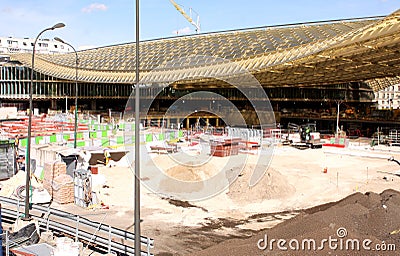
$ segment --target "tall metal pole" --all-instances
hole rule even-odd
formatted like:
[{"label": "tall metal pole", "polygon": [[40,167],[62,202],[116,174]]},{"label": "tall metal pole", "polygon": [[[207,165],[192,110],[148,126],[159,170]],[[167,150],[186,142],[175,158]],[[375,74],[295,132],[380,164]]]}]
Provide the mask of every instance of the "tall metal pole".
[{"label": "tall metal pole", "polygon": [[340,110],[340,106],[343,102],[342,100],[338,100],[336,101],[337,105],[337,110],[336,125],[336,133],[335,137],[338,138],[339,136],[339,124]]},{"label": "tall metal pole", "polygon": [[75,114],[74,133],[74,148],[78,147],[77,146],[77,138],[78,120],[78,62],[79,62],[77,53],[75,49],[71,46],[75,52],[76,57],[75,68]]},{"label": "tall metal pole", "polygon": [[71,47],[73,50],[75,54],[75,103],[74,120],[75,118],[74,127],[74,148],[77,148],[77,134],[78,114],[78,68],[79,60],[77,52],[74,47],[70,44],[62,40],[61,38],[55,37],[54,39]]},{"label": "tall metal pole", "polygon": [[337,118],[336,123],[336,137],[340,136],[339,135],[339,119],[340,107],[340,103],[338,100],[337,105],[337,116],[336,120]]},{"label": "tall metal pole", "polygon": [[135,79],[136,86],[135,95],[135,190],[134,194],[135,198],[134,213],[134,226],[135,240],[134,245],[135,251],[135,256],[141,256],[141,246],[140,239],[141,235],[140,222],[140,151],[140,108],[139,99],[140,95],[139,80],[139,0],[136,0],[136,65],[135,72],[136,70]]},{"label": "tall metal pole", "polygon": [[58,23],[53,26],[45,29],[40,32],[35,39],[33,46],[32,58],[31,65],[31,73],[29,91],[29,107],[28,130],[27,138],[26,159],[26,181],[25,188],[26,192],[25,199],[25,205],[24,220],[30,220],[29,208],[30,184],[30,167],[31,163],[30,154],[31,150],[32,124],[33,101],[33,93],[34,65],[34,61],[36,45],[38,38],[46,31],[64,27],[66,25],[63,23]]}]

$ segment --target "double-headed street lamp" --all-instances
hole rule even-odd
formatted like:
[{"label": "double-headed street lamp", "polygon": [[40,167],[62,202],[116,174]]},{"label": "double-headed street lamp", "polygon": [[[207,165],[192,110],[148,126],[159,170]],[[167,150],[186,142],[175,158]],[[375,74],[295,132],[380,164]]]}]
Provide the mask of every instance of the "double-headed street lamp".
[{"label": "double-headed street lamp", "polygon": [[74,129],[74,148],[78,147],[77,146],[77,130],[78,108],[78,67],[79,61],[77,52],[74,47],[70,44],[57,37],[53,38],[57,41],[58,41],[69,46],[74,50],[75,54],[75,110],[74,114],[75,118]]},{"label": "double-headed street lamp", "polygon": [[32,58],[31,67],[31,73],[29,91],[29,108],[28,131],[27,140],[26,159],[26,169],[25,167],[26,175],[26,183],[25,188],[26,192],[25,203],[25,215],[24,219],[28,220],[30,219],[29,210],[29,197],[30,175],[30,167],[31,163],[30,154],[31,149],[32,125],[33,98],[33,85],[34,61],[36,45],[38,38],[46,31],[64,27],[66,25],[63,23],[58,23],[53,26],[45,29],[40,32],[35,39],[33,46]]}]

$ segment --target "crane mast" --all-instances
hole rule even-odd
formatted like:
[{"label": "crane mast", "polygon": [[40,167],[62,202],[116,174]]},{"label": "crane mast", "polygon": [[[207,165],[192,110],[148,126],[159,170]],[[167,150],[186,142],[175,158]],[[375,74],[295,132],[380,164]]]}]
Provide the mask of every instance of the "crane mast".
[{"label": "crane mast", "polygon": [[174,0],[169,0],[176,9],[178,11],[183,15],[185,19],[191,23],[195,28],[196,33],[199,33],[200,31],[200,22],[199,15],[197,15],[197,21],[195,22],[192,18],[192,11],[194,12],[191,7],[189,10],[190,14],[189,16]]}]

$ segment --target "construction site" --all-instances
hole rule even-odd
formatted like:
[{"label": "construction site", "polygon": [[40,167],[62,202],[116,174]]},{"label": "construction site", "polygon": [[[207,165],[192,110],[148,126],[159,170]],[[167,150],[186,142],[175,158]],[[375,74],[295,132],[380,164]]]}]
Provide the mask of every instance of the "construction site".
[{"label": "construction site", "polygon": [[[140,76],[133,65],[139,57],[134,54],[137,44],[129,43],[61,54],[37,54],[34,67],[34,54],[27,52],[9,54],[0,61],[0,193],[3,255],[75,256],[92,255],[266,255],[378,255],[398,255],[400,236],[400,140],[399,108],[378,109],[372,96],[400,83],[400,29],[399,10],[388,16],[284,25],[160,39],[141,42]],[[179,12],[186,14],[175,2],[170,1]],[[392,92],[392,102],[396,100],[397,92]],[[135,219],[140,209],[139,224]],[[57,23],[52,29],[64,26]],[[135,236],[138,226],[140,237]]]},{"label": "construction site", "polygon": [[[142,230],[145,235],[142,249],[149,255],[250,255],[264,253],[256,243],[267,233],[280,239],[301,238],[306,235],[314,239],[323,239],[324,235],[335,235],[338,228],[343,227],[349,231],[349,239],[363,237],[379,243],[397,244],[399,225],[394,217],[398,210],[400,169],[400,146],[393,136],[385,143],[383,138],[375,142],[373,138],[360,137],[351,139],[344,134],[340,136],[322,137],[313,125],[291,125],[286,129],[278,128],[267,130],[240,128],[213,129],[204,127],[196,131],[167,129],[151,126],[141,128],[142,154]],[[63,120],[56,116],[36,116],[33,123],[32,156],[34,163],[32,168],[31,191],[32,215],[36,221],[41,235],[32,240],[20,235],[18,239],[12,237],[19,233],[8,233],[10,241],[18,241],[8,246],[9,251],[18,255],[23,255],[24,250],[40,252],[60,247],[74,255],[101,255],[109,253],[128,255],[133,252],[132,243],[121,236],[134,236],[129,231],[133,224],[134,184],[135,177],[132,168],[132,159],[129,155],[132,148],[132,140],[127,144],[135,125],[118,119],[118,125],[80,118],[77,133],[77,148],[73,149],[74,135],[73,118]],[[8,163],[3,168],[0,194],[2,203],[3,227],[9,226],[14,232],[19,229],[13,224],[24,211],[25,178],[24,165],[17,156],[23,158],[26,145],[26,119],[23,115],[20,120],[2,122],[3,142],[2,161]],[[205,181],[215,176],[234,181],[210,198],[192,201],[179,199],[179,191],[175,197],[161,195],[175,192],[175,188],[165,180],[158,183],[161,187],[155,189],[150,181],[158,178],[149,166],[155,162],[158,169],[174,180],[193,183]],[[255,186],[249,186],[249,182],[256,168],[264,170],[262,177]],[[233,163],[229,168],[239,168],[239,173],[219,175],[229,161]],[[259,160],[265,150],[273,150],[271,161],[260,164]],[[106,161],[104,149],[110,152],[110,159]],[[314,224],[304,226],[300,223],[306,220]],[[338,255],[347,255],[349,251],[337,251]],[[37,230],[28,225],[29,233]],[[268,247],[275,255],[279,250]],[[362,255],[369,255],[367,251],[361,248]],[[316,253],[330,251],[315,249]],[[364,226],[353,226],[359,222]],[[14,142],[19,137],[17,146]]]}]

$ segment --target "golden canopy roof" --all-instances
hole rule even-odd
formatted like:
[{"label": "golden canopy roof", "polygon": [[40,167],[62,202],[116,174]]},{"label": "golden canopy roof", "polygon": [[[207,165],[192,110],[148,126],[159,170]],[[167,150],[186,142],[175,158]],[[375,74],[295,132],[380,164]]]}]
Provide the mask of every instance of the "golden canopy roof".
[{"label": "golden canopy roof", "polygon": [[[358,81],[367,81],[374,90],[379,90],[398,80],[400,73],[400,9],[390,15],[382,17],[307,23],[268,27],[159,39],[140,42],[140,80],[145,83],[173,83],[185,86],[194,86],[206,83],[215,86],[225,86],[219,78],[240,76],[244,70],[253,74],[263,86],[310,86]],[[135,42],[92,49],[78,52],[79,59],[78,76],[79,81],[103,83],[135,83]],[[75,53],[52,55],[39,54],[35,56],[35,71],[62,79],[75,80]],[[31,67],[31,54],[15,54],[10,58]]]}]

